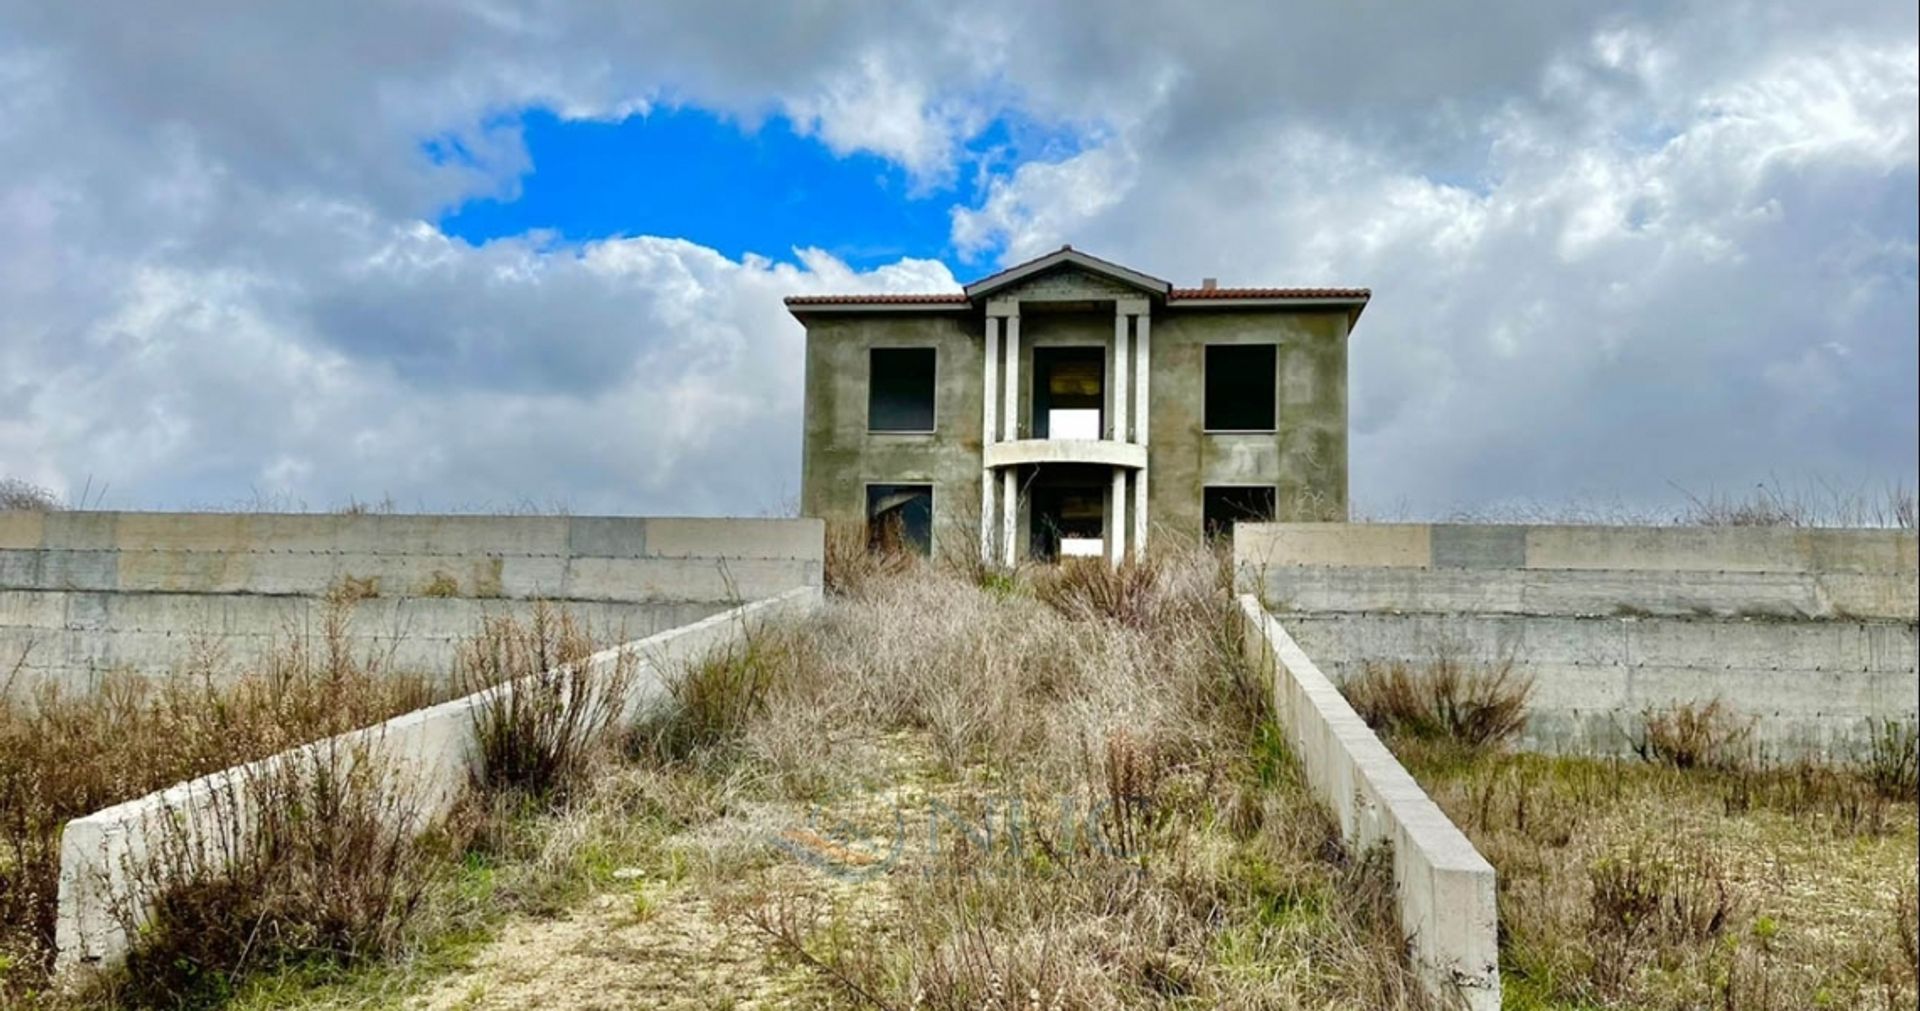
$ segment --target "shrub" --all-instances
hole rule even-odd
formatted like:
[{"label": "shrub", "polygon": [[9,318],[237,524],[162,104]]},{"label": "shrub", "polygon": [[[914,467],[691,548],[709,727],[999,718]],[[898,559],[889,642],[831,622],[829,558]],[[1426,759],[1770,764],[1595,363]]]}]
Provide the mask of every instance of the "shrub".
[{"label": "shrub", "polygon": [[1137,562],[1129,559],[1117,567],[1101,558],[1066,558],[1057,565],[1040,571],[1033,580],[1036,596],[1071,619],[1102,618],[1115,621],[1132,628],[1144,628],[1153,623],[1160,595],[1158,591],[1158,566],[1151,561]]},{"label": "shrub", "polygon": [[766,710],[768,697],[781,673],[776,653],[782,647],[776,633],[763,631],[748,635],[744,646],[712,652],[687,664],[667,677],[668,702],[664,710],[653,713],[635,729],[631,749],[661,761],[683,761],[700,753],[721,749],[739,741],[750,723]]},{"label": "shrub", "polygon": [[1882,797],[1891,800],[1914,800],[1920,787],[1920,721],[1910,717],[1904,721],[1890,720],[1875,720],[1870,723],[1868,743],[1860,764],[1860,772]]},{"label": "shrub", "polygon": [[583,626],[568,613],[540,602],[525,623],[509,617],[488,618],[480,632],[460,646],[455,659],[456,683],[484,694],[474,711],[477,758],[473,772],[476,787],[486,793],[513,793],[550,804],[563,804],[607,739],[607,732],[624,713],[639,658],[624,650],[600,662],[591,662],[595,646]]},{"label": "shrub", "polygon": [[913,568],[919,560],[917,555],[903,547],[900,537],[884,537],[876,544],[864,522],[831,521],[826,524],[822,581],[827,592],[841,596],[858,595],[877,580],[901,574]]},{"label": "shrub", "polygon": [[1588,933],[1593,956],[1593,979],[1609,992],[1617,994],[1641,966],[1667,949],[1694,947],[1721,935],[1733,917],[1734,900],[1725,871],[1710,853],[1696,852],[1686,856],[1670,856],[1636,844],[1622,853],[1601,859],[1589,868],[1590,895]]},{"label": "shrub", "polygon": [[0,512],[11,511],[47,512],[58,511],[61,507],[59,499],[51,490],[18,478],[0,478]]},{"label": "shrub", "polygon": [[1469,665],[1449,650],[1443,650],[1421,669],[1403,662],[1365,664],[1360,675],[1347,680],[1342,689],[1351,704],[1368,725],[1385,734],[1418,740],[1443,741],[1475,749],[1506,744],[1524,728],[1533,679],[1515,673],[1510,657],[1485,668]]},{"label": "shrub", "polygon": [[292,637],[247,669],[235,671],[218,650],[197,645],[179,670],[163,678],[106,672],[86,691],[73,691],[53,682],[24,686],[8,683],[0,693],[0,964],[12,963],[13,972],[0,972],[0,1005],[15,988],[33,987],[51,965],[62,827],[67,821],[159,789],[425,706],[445,696],[430,677],[386,669],[376,656],[355,654],[350,637],[352,604],[341,600],[325,607],[316,635]]},{"label": "shrub", "polygon": [[289,759],[246,768],[194,808],[169,809],[154,816],[152,842],[144,858],[131,865],[132,892],[149,900],[145,911],[129,900],[114,910],[134,943],[119,979],[120,999],[134,1006],[179,1007],[217,1003],[231,994],[238,978],[296,964],[350,964],[390,954],[397,949],[431,879],[430,845],[415,834],[423,821],[416,795],[373,744],[346,745],[329,742]]},{"label": "shrub", "polygon": [[1709,768],[1727,770],[1739,767],[1751,756],[1747,746],[1752,730],[1751,722],[1742,719],[1717,697],[1704,704],[1685,703],[1667,710],[1646,709],[1642,713],[1643,733],[1631,746],[1645,760],[1669,765],[1679,769]]}]

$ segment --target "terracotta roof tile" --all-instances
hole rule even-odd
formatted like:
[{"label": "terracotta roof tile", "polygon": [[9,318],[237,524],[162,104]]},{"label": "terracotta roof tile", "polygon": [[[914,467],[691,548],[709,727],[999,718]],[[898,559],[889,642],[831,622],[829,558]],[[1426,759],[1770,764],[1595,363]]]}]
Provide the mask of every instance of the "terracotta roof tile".
[{"label": "terracotta roof tile", "polygon": [[785,304],[792,306],[825,305],[896,304],[967,304],[969,300],[965,293],[906,294],[896,293],[874,294],[839,294],[791,296],[785,298]]},{"label": "terracotta roof tile", "polygon": [[1362,299],[1370,298],[1370,290],[1364,288],[1175,288],[1169,292],[1169,300],[1216,299]]},{"label": "terracotta roof tile", "polygon": [[[1370,298],[1370,289],[1364,288],[1172,288],[1168,296],[1169,301],[1202,300],[1366,299]],[[785,299],[785,305],[792,306],[877,305],[965,305],[970,301],[964,293],[887,293],[883,294],[838,294],[790,296]]]}]

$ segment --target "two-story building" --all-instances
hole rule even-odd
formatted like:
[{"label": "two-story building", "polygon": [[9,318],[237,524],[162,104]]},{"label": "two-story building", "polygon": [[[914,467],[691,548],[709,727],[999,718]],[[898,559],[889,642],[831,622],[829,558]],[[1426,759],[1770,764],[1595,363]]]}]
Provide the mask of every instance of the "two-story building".
[{"label": "two-story building", "polygon": [[1347,507],[1347,338],[1370,296],[1366,289],[1174,287],[1166,281],[1064,247],[949,293],[789,297],[785,305],[807,328],[802,513],[899,531],[922,550],[974,548],[993,561],[1101,553],[1117,563],[1163,531],[1194,538],[1229,530],[1236,519],[1345,519]]}]

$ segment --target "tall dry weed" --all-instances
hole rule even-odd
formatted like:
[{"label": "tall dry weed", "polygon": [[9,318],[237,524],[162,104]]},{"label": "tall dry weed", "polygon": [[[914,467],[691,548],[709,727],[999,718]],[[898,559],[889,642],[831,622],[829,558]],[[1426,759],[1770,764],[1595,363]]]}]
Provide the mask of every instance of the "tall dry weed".
[{"label": "tall dry weed", "polygon": [[[1239,659],[1231,591],[1216,555],[1170,551],[1129,569],[1026,570],[1011,592],[962,568],[935,566],[875,577],[855,595],[833,598],[815,619],[727,675],[705,674],[718,685],[755,685],[748,730],[715,747],[740,765],[736,779],[775,785],[797,797],[929,789],[954,800],[937,819],[939,846],[886,876],[886,929],[855,930],[835,908],[803,902],[775,885],[749,889],[741,920],[860,1006],[951,1008],[1100,1008],[1170,1003],[1214,1007],[1425,1007],[1406,965],[1389,877],[1375,861],[1348,859],[1272,730],[1268,687]],[[899,783],[885,778],[902,740],[926,747],[931,782]],[[1277,982],[1268,966],[1316,966]],[[1015,810],[1027,813],[1016,833],[998,819]],[[1354,905],[1342,890],[1383,899]]]},{"label": "tall dry weed", "polygon": [[326,603],[314,629],[289,635],[257,663],[237,670],[217,648],[196,644],[182,669],[157,679],[109,671],[79,692],[52,682],[0,692],[0,964],[0,996],[41,985],[51,964],[61,829],[67,821],[174,784],[280,752],[296,745],[368,725],[444,698],[445,686],[428,675],[389,668],[381,654],[354,647],[351,602]]},{"label": "tall dry weed", "polygon": [[1441,648],[1430,662],[1418,666],[1404,662],[1370,663],[1340,687],[1358,714],[1372,727],[1389,736],[1411,740],[1447,742],[1470,750],[1507,744],[1524,729],[1533,686],[1532,679],[1516,672],[1511,657],[1485,666],[1468,662],[1454,650]]},{"label": "tall dry weed", "polygon": [[1717,697],[1703,703],[1683,703],[1667,709],[1648,709],[1642,712],[1642,733],[1631,745],[1644,760],[1670,765],[1679,769],[1707,768],[1724,770],[1738,768],[1754,759],[1750,744],[1753,723],[1736,712],[1733,707]]},{"label": "tall dry weed", "polygon": [[484,793],[510,793],[541,803],[560,806],[581,782],[596,755],[610,744],[610,733],[625,713],[640,658],[624,650],[594,663],[595,643],[585,627],[570,612],[539,602],[525,621],[508,616],[492,617],[456,651],[455,680],[464,690],[481,694],[473,713],[477,751],[473,772],[475,788]]},{"label": "tall dry weed", "polygon": [[244,976],[295,965],[352,965],[398,951],[434,873],[434,843],[418,833],[424,822],[417,792],[382,753],[377,742],[346,745],[334,739],[285,759],[247,767],[223,783],[153,817],[147,850],[127,866],[130,888],[114,910],[133,943],[122,971],[112,978],[113,996],[132,1007],[212,1006],[230,997]]}]

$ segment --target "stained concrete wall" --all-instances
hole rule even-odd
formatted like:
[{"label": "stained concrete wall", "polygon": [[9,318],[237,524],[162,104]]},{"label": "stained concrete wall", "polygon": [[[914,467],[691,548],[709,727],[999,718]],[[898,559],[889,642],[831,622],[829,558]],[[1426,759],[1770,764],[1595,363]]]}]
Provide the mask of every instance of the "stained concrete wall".
[{"label": "stained concrete wall", "polygon": [[[1180,309],[1155,312],[1152,333],[1152,385],[1150,390],[1149,507],[1153,526],[1190,539],[1202,534],[1202,488],[1212,485],[1274,485],[1277,520],[1345,519],[1348,505],[1347,398],[1348,318],[1345,311]],[[1203,430],[1205,346],[1215,344],[1266,344],[1276,344],[1276,430],[1271,433],[1208,433]]]},{"label": "stained concrete wall", "polygon": [[1331,682],[1253,594],[1239,597],[1243,652],[1249,663],[1272,679],[1275,717],[1300,763],[1311,790],[1333,813],[1346,843],[1357,851],[1383,843],[1391,847],[1396,897],[1402,929],[1411,940],[1413,964],[1429,990],[1449,1007],[1456,1002],[1476,1011],[1492,1011],[1500,1006],[1496,871],[1384,746]]},{"label": "stained concrete wall", "polygon": [[1782,751],[1846,752],[1874,720],[1911,718],[1920,707],[1920,676],[1916,675],[1916,539],[1901,531],[1553,526],[1276,524],[1239,527],[1234,555],[1242,588],[1257,591],[1325,670],[1342,679],[1371,662],[1426,662],[1442,652],[1486,664],[1510,659],[1536,682],[1525,745],[1544,750],[1617,751],[1626,747],[1644,711],[1721,698],[1756,720],[1760,739]]},{"label": "stained concrete wall", "polygon": [[[981,494],[984,336],[982,317],[979,313],[929,314],[835,314],[808,318],[801,512],[806,516],[853,524],[865,522],[867,485],[900,483],[933,485],[933,550],[941,553],[954,541],[963,553],[977,550]],[[876,347],[932,347],[936,352],[935,432],[929,433],[872,433],[868,432],[869,350]]]},{"label": "stained concrete wall", "polygon": [[[1193,539],[1202,534],[1202,488],[1208,485],[1272,485],[1280,519],[1345,518],[1347,507],[1347,307],[1184,308],[1177,303],[1151,308],[1149,393],[1149,511],[1153,529]],[[864,519],[867,483],[926,483],[934,485],[936,551],[947,538],[978,544],[986,318],[980,309],[963,306],[939,311],[809,306],[799,310],[807,329],[806,405],[802,500],[804,515],[858,524]],[[1139,298],[1142,294],[1072,270],[1062,270],[995,294],[997,299],[1045,298],[1022,309],[1018,431],[1031,432],[1033,347],[1048,345],[1100,346],[1111,354],[1114,297]],[[1271,433],[1208,433],[1203,430],[1205,345],[1233,343],[1276,344],[1276,430]],[[937,350],[936,432],[928,434],[867,432],[868,350],[874,347],[931,347]]]},{"label": "stained concrete wall", "polygon": [[431,672],[445,669],[453,644],[476,629],[484,615],[522,612],[534,598],[563,604],[601,637],[619,642],[688,623],[747,600],[821,582],[822,526],[816,521],[601,517],[387,516],[77,512],[0,513],[0,670],[26,655],[18,688],[48,679],[77,686],[103,670],[167,673],[199,642],[216,643],[233,664],[319,627],[329,590],[358,587],[351,628],[355,645],[395,666]]},{"label": "stained concrete wall", "polygon": [[[61,968],[118,961],[129,947],[123,916],[138,921],[150,907],[146,876],[135,873],[164,832],[169,840],[223,854],[222,839],[244,838],[229,813],[248,810],[250,785],[269,780],[264,774],[283,762],[326,762],[323,768],[342,770],[368,759],[409,787],[405,799],[419,829],[450,810],[468,781],[475,748],[475,718],[492,694],[512,691],[508,685],[401,716],[382,724],[175,786],[68,822],[62,834],[56,960]],[[707,617],[699,621],[595,654],[585,666],[600,672],[626,660],[635,670],[623,708],[627,719],[664,697],[667,676],[713,651],[737,647],[758,627],[810,613],[821,600],[818,586],[804,586]]]}]

